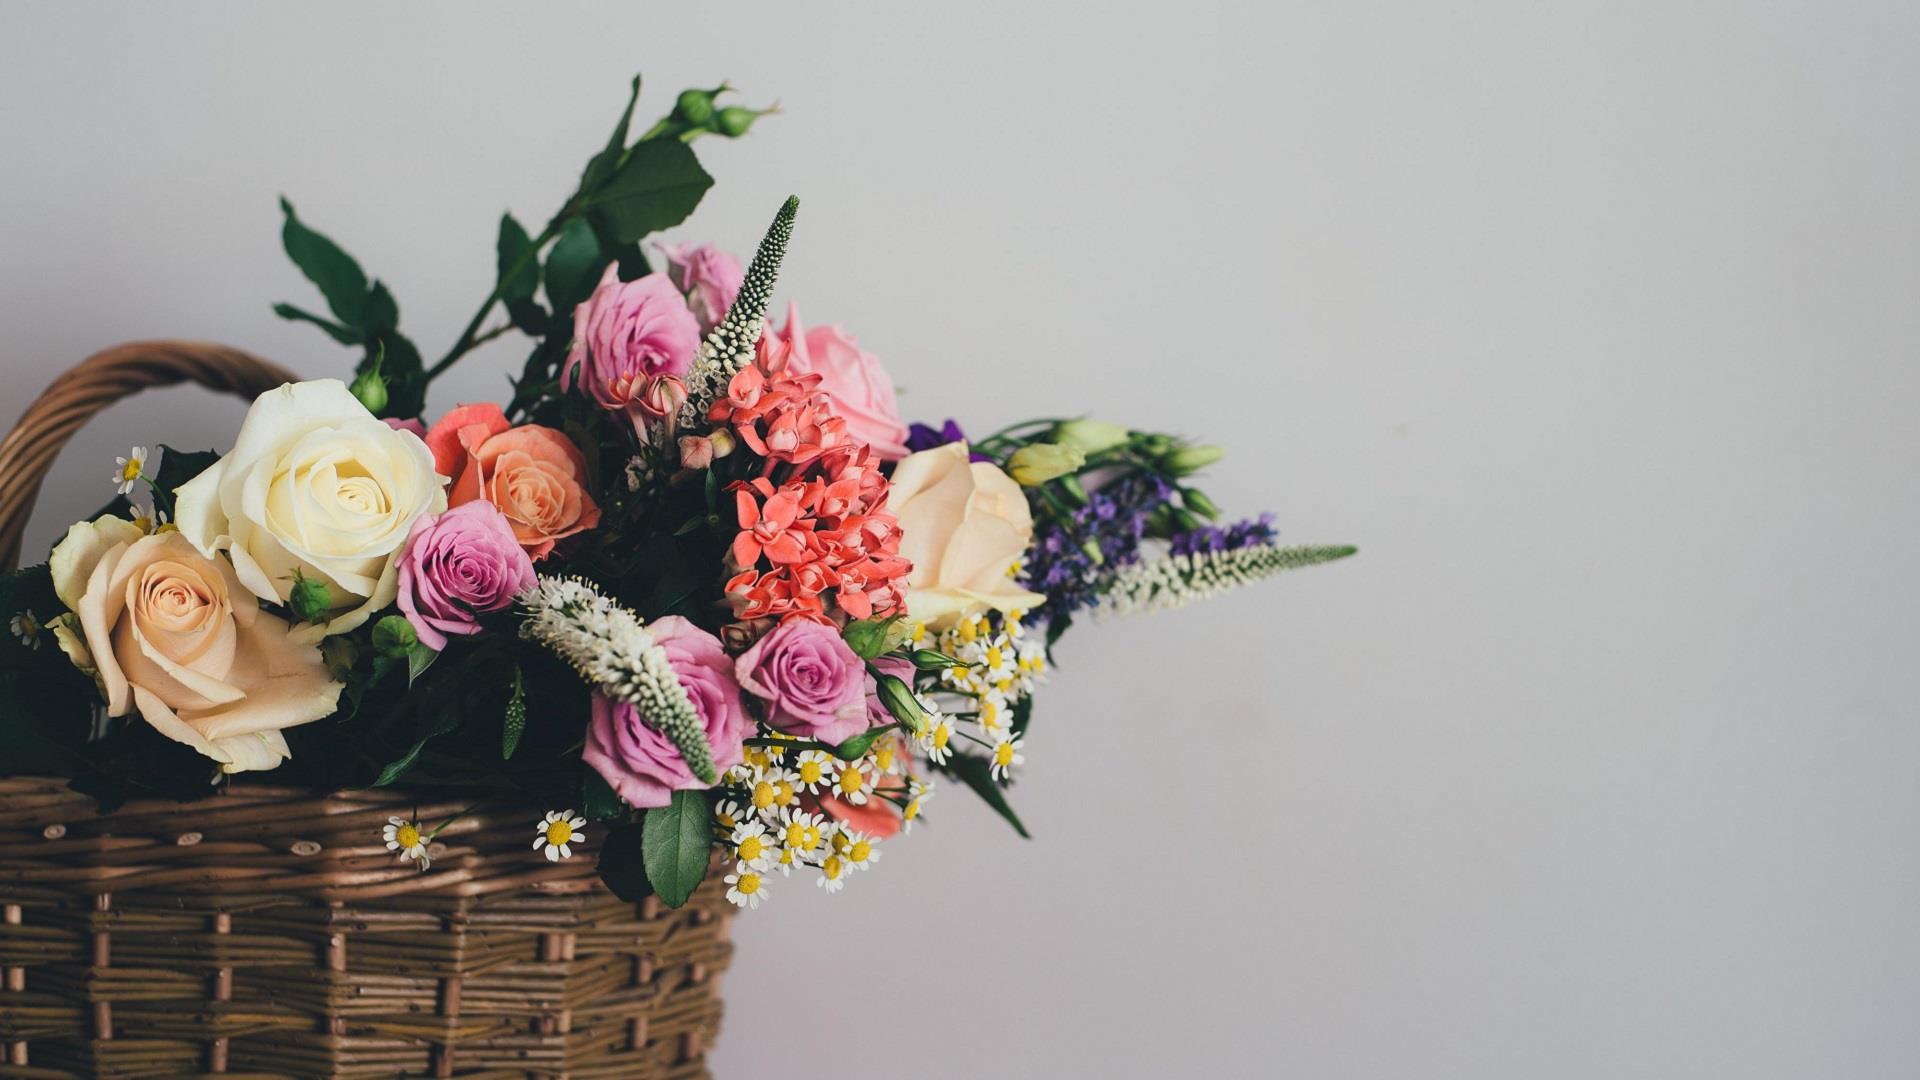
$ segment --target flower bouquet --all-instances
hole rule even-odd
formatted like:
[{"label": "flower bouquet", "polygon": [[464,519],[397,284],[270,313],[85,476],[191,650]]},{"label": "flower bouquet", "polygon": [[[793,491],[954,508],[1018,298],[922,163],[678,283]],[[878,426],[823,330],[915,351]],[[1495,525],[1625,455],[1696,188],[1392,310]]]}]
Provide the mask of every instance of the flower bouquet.
[{"label": "flower bouquet", "polygon": [[[392,292],[285,203],[284,246],[326,307],[275,307],[360,353],[351,378],[291,382],[258,395],[226,452],[135,448],[114,463],[115,500],[55,543],[48,561],[0,580],[0,775],[53,777],[92,801],[97,854],[122,818],[162,831],[203,829],[190,810],[256,790],[390,794],[350,807],[356,833],[328,831],[355,877],[314,886],[333,903],[503,874],[523,891],[603,895],[675,909],[701,888],[750,909],[795,884],[836,892],[879,862],[882,842],[911,831],[948,780],[976,794],[1025,836],[1007,793],[1024,766],[1035,694],[1063,634],[1086,616],[1167,608],[1354,549],[1281,545],[1267,516],[1227,525],[1193,479],[1221,450],[1094,419],[1039,420],[970,439],[956,422],[904,424],[885,368],[840,327],[767,317],[800,204],[781,205],[746,265],[718,247],[656,239],[688,218],[712,182],[693,151],[700,137],[741,137],[766,111],[721,104],[726,88],[683,92],[667,115],[633,139],[628,108],[559,211],[534,233],[509,214],[498,223],[496,284],[453,345],[432,364],[402,331]],[[426,410],[431,383],[480,343],[517,332],[533,343],[508,400]],[[25,1046],[29,1023],[11,1020],[0,994],[0,1038]],[[0,792],[0,832],[29,818]],[[31,849],[0,846],[0,866],[27,866]],[[474,855],[494,829],[521,840]],[[9,924],[23,920],[1,877]]]}]

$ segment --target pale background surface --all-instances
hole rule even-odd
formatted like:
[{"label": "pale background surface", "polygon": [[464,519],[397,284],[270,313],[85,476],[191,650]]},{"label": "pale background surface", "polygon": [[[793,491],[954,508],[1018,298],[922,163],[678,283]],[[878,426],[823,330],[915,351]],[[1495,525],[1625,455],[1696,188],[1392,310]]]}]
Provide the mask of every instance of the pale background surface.
[{"label": "pale background surface", "polygon": [[[309,375],[340,373],[347,352],[269,313],[272,300],[319,303],[278,249],[278,192],[390,283],[422,348],[440,352],[491,284],[493,223],[504,207],[533,222],[552,210],[615,115],[630,72],[646,70],[648,119],[682,86],[728,78],[789,109],[739,144],[700,144],[719,183],[689,232],[746,250],[788,191],[806,201],[784,287],[815,321],[843,321],[893,366],[911,413],[990,427],[1022,415],[1081,409],[1234,444],[1209,489],[1231,509],[1275,508],[1293,539],[1356,541],[1363,555],[1189,612],[1075,635],[1042,706],[1017,802],[1039,838],[1024,844],[960,790],[942,793],[937,818],[836,899],[792,880],[740,928],[719,1075],[768,1076],[1901,1077],[1920,1071],[1920,886],[1915,569],[1919,296],[1920,12],[1905,4],[1206,4],[711,5],[21,5],[0,6],[0,396],[10,417],[56,371],[102,345],[139,336],[210,337],[264,352]],[[131,442],[208,443],[231,431],[242,408],[182,389],[116,408],[72,444],[31,527],[30,551],[104,497],[112,456]],[[469,359],[431,404],[500,396],[518,345]]]}]

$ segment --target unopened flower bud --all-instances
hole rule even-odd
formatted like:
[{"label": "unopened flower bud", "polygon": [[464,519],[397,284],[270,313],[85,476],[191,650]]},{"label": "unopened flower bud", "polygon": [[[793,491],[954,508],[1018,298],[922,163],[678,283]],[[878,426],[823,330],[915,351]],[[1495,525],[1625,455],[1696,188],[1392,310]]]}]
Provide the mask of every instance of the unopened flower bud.
[{"label": "unopened flower bud", "polygon": [[1123,444],[1128,440],[1130,433],[1125,427],[1107,422],[1089,419],[1078,419],[1063,422],[1054,427],[1050,436],[1051,441],[1079,449],[1083,454],[1091,456]]},{"label": "unopened flower bud", "polygon": [[725,137],[736,138],[744,135],[758,118],[779,111],[776,105],[764,110],[754,110],[736,106],[722,108],[715,114],[713,129]]},{"label": "unopened flower bud", "polygon": [[1185,476],[1199,471],[1223,458],[1226,452],[1224,447],[1212,445],[1185,445],[1177,448],[1160,459],[1161,466],[1174,476]]},{"label": "unopened flower bud", "polygon": [[674,119],[693,127],[706,127],[713,120],[716,109],[714,98],[731,87],[724,85],[712,90],[690,89],[684,91],[678,96],[673,113]]},{"label": "unopened flower bud", "polygon": [[1009,473],[1022,486],[1037,486],[1059,477],[1073,473],[1085,464],[1085,454],[1076,447],[1051,443],[1035,443],[1019,448],[1009,459]]},{"label": "unopened flower bud", "polygon": [[1175,449],[1178,443],[1171,437],[1160,433],[1143,432],[1131,434],[1130,438],[1135,449],[1146,456],[1156,458],[1166,455]]},{"label": "unopened flower bud", "polygon": [[350,393],[371,413],[377,416],[386,408],[389,402],[389,395],[385,380],[375,368],[367,371],[356,377],[349,387]]},{"label": "unopened flower bud", "polygon": [[1211,520],[1218,520],[1221,512],[1218,506],[1207,496],[1202,492],[1196,489],[1182,489],[1182,501],[1186,508]]},{"label": "unopened flower bud", "polygon": [[708,437],[689,435],[679,437],[678,442],[681,466],[693,469],[707,469],[714,459],[714,445]]},{"label": "unopened flower bud", "polygon": [[1067,475],[1059,478],[1058,484],[1069,500],[1078,506],[1087,506],[1090,502],[1090,498],[1078,477],[1074,475]]},{"label": "unopened flower bud", "polygon": [[320,622],[325,620],[332,606],[330,591],[325,582],[316,579],[297,576],[288,596],[288,607],[298,619],[307,622]]},{"label": "unopened flower bud", "polygon": [[655,419],[675,416],[688,399],[688,392],[681,380],[672,376],[661,376],[650,381],[639,399],[639,405],[644,412]]},{"label": "unopened flower bud", "polygon": [[330,676],[337,681],[344,681],[351,670],[358,656],[358,648],[349,636],[337,635],[323,640],[320,647],[324,664]]},{"label": "unopened flower bud", "polygon": [[714,459],[722,459],[727,457],[737,448],[737,440],[731,432],[725,429],[716,429],[707,436],[712,448],[712,455]]},{"label": "unopened flower bud", "polygon": [[404,656],[417,641],[417,634],[413,626],[403,615],[387,615],[379,620],[373,628],[372,639],[375,650],[381,655],[391,657]]}]

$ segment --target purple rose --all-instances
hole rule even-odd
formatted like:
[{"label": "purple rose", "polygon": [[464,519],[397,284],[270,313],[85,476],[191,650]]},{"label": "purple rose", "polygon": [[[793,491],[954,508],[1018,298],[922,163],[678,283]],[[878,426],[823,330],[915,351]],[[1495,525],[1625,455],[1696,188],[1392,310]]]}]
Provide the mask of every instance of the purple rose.
[{"label": "purple rose", "polygon": [[662,377],[683,378],[690,368],[701,338],[700,324],[666,274],[654,273],[630,282],[619,281],[616,266],[610,265],[593,294],[575,309],[573,342],[562,372],[562,389],[571,390],[577,383],[604,410],[625,412],[638,421],[647,390]]},{"label": "purple rose", "polygon": [[[706,788],[694,775],[669,737],[644,722],[634,706],[594,693],[583,759],[605,779],[619,796],[635,807],[667,806],[673,791]],[[680,616],[665,616],[647,626],[687,693],[711,746],[716,767],[723,771],[743,760],[743,741],[752,729],[732,663],[718,639]]]},{"label": "purple rose", "polygon": [[492,503],[477,501],[460,505],[437,516],[421,515],[413,524],[398,559],[397,604],[413,626],[420,641],[437,651],[446,648],[448,635],[472,635],[480,630],[476,614],[501,610],[513,603],[516,596],[536,582],[531,560],[515,536],[510,520]]},{"label": "purple rose", "polygon": [[723,320],[741,288],[744,275],[742,266],[736,257],[710,245],[662,246],[661,252],[668,262],[666,273],[685,298],[688,306],[696,317],[703,335]]},{"label": "purple rose", "polygon": [[767,703],[768,723],[779,730],[837,744],[869,727],[864,664],[833,627],[797,618],[779,625],[738,658],[735,669],[741,686]]}]

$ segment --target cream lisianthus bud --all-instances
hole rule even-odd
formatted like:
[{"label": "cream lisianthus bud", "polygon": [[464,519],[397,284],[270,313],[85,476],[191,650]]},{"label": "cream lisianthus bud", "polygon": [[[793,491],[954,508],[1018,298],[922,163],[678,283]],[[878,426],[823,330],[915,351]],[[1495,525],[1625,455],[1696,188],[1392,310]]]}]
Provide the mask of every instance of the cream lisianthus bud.
[{"label": "cream lisianthus bud", "polygon": [[1037,486],[1046,482],[1075,472],[1085,464],[1085,455],[1075,446],[1050,443],[1034,443],[1020,448],[1009,458],[1009,472],[1016,481],[1024,486]]},{"label": "cream lisianthus bud", "polygon": [[1055,426],[1050,437],[1053,442],[1078,448],[1083,454],[1090,456],[1126,443],[1130,435],[1129,430],[1121,425],[1090,419],[1077,419],[1063,422]]}]

